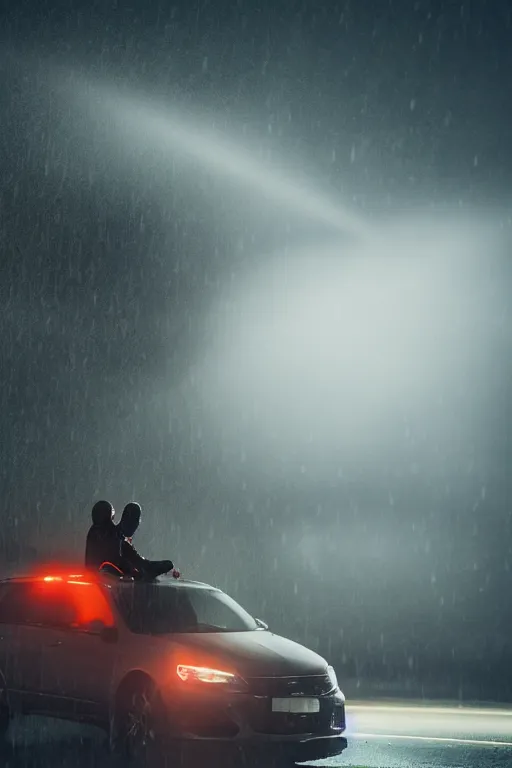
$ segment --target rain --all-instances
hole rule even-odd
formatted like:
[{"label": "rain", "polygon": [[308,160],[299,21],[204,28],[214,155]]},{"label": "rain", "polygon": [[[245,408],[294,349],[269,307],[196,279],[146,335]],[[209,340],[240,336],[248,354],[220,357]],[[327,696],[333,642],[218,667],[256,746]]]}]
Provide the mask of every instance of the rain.
[{"label": "rain", "polygon": [[[512,321],[510,112],[508,78],[512,65],[512,13],[505,5],[424,0],[357,3],[295,0],[98,3],[7,2],[0,29],[0,302],[1,576],[22,575],[47,564],[82,566],[92,506],[108,498],[118,515],[131,500],[143,507],[135,545],[146,558],[170,559],[184,578],[220,588],[273,632],[311,649],[334,667],[347,708],[347,751],[312,764],[372,768],[506,765],[512,758],[511,622],[506,598],[512,586],[511,445]],[[6,767],[73,765],[110,766],[103,734],[89,724],[54,721],[44,713],[11,723]],[[186,758],[195,768],[213,768],[214,755]]]}]

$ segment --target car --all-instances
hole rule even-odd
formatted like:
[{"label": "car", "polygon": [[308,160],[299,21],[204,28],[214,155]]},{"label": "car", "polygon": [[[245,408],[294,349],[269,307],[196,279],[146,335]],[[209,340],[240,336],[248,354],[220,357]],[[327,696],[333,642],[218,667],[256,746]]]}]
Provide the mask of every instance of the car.
[{"label": "car", "polygon": [[152,760],[186,742],[216,742],[244,748],[266,747],[284,754],[292,761],[312,760],[338,754],[345,750],[345,698],[339,687],[334,669],[318,654],[290,640],[272,633],[262,621],[254,618],[227,594],[204,583],[163,578],[147,584],[98,572],[59,572],[55,570],[0,580],[0,733],[5,736],[13,715],[41,715],[97,725],[107,730],[111,752],[127,761]]}]

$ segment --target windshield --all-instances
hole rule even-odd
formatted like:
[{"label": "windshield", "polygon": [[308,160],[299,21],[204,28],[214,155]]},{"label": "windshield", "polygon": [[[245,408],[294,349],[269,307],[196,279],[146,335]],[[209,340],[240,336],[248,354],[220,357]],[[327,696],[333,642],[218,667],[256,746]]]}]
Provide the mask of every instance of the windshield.
[{"label": "windshield", "polygon": [[219,591],[190,587],[159,587],[155,585],[138,585],[119,589],[117,597],[119,608],[130,630],[135,633],[144,634],[238,632],[258,630],[257,622],[239,605],[231,598]]}]

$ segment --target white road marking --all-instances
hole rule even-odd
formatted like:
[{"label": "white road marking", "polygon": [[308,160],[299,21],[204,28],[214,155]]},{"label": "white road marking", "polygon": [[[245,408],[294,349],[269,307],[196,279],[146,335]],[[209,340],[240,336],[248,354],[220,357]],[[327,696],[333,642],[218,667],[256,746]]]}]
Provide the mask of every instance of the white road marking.
[{"label": "white road marking", "polygon": [[364,733],[357,732],[353,733],[347,733],[347,738],[369,739],[415,741],[442,743],[449,743],[461,745],[482,746],[495,746],[508,747],[512,748],[512,741],[499,741],[444,737],[425,736],[404,734],[392,734]]},{"label": "white road marking", "polygon": [[485,717],[497,716],[500,717],[512,717],[512,709],[508,710],[502,709],[495,709],[491,707],[487,709],[480,709],[468,707],[434,707],[427,704],[423,706],[398,705],[393,705],[353,704],[347,703],[347,711],[381,712],[408,713],[425,715],[432,714],[440,714],[444,715],[449,714],[467,716],[479,715]]}]

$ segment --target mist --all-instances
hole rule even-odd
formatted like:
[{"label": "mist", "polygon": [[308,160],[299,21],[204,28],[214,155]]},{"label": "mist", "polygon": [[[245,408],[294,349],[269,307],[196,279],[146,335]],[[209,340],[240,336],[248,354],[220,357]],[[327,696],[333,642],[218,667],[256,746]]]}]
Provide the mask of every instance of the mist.
[{"label": "mist", "polygon": [[[4,551],[8,565],[63,554],[81,559],[92,502],[105,495],[119,508],[135,497],[145,508],[140,550],[176,559],[187,576],[217,583],[272,626],[332,657],[340,673],[355,687],[399,680],[402,686],[447,685],[451,694],[485,687],[495,699],[509,694],[498,670],[510,654],[510,620],[501,607],[510,582],[510,311],[510,221],[498,169],[504,157],[463,143],[467,102],[460,105],[460,124],[449,134],[448,108],[428,92],[417,103],[408,91],[396,115],[384,104],[385,119],[377,125],[343,89],[323,108],[317,78],[329,89],[321,72],[311,76],[311,119],[298,109],[305,93],[292,90],[280,112],[279,87],[221,97],[207,85],[167,88],[159,56],[150,69],[125,75],[114,64],[101,68],[67,50],[58,61],[35,48],[36,70],[2,74],[18,97],[6,105],[5,181],[2,204],[2,396]],[[437,105],[434,138],[426,116]]]}]

